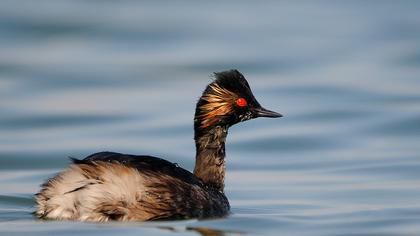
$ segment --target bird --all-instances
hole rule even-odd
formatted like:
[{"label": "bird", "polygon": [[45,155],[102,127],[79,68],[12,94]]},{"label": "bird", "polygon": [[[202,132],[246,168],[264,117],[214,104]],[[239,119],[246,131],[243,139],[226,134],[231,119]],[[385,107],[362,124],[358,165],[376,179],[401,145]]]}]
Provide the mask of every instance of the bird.
[{"label": "bird", "polygon": [[72,163],[62,171],[42,184],[40,190],[35,196],[36,207],[35,216],[41,219],[101,222],[114,221],[143,221],[197,219],[225,217],[230,213],[230,205],[224,191],[225,171],[225,143],[229,128],[238,123],[260,117],[267,117],[271,118],[282,117],[280,113],[268,110],[262,107],[254,96],[246,79],[238,70],[233,69],[214,73],[214,78],[211,83],[207,85],[196,105],[194,120],[194,137],[196,150],[195,165],[193,172],[181,168],[178,164],[153,156],[124,154],[106,151],[93,154],[81,159],[72,158]]}]

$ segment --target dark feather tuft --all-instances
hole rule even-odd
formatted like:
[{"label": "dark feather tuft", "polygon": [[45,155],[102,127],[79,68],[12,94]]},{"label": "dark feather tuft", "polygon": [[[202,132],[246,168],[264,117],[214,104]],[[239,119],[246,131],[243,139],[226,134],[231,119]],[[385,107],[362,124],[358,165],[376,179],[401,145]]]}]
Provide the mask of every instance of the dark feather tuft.
[{"label": "dark feather tuft", "polygon": [[72,157],[68,157],[71,161],[73,164],[87,164],[85,160],[80,160],[76,158]]}]

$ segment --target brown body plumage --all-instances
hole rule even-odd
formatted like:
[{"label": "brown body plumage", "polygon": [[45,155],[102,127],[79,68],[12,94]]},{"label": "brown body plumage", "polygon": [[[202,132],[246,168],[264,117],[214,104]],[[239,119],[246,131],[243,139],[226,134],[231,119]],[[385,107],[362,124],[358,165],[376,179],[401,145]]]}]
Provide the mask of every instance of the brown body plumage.
[{"label": "brown body plumage", "polygon": [[37,209],[35,213],[39,218],[66,220],[99,221],[117,220],[126,221],[140,221],[166,219],[177,219],[219,217],[228,214],[230,207],[224,192],[225,164],[225,141],[229,127],[239,122],[258,117],[280,117],[280,114],[266,110],[260,106],[252,94],[249,86],[242,74],[235,70],[215,74],[216,80],[209,85],[198,102],[194,121],[196,150],[196,162],[194,174],[158,157],[129,155],[109,152],[96,153],[82,160],[74,159],[72,164],[66,169],[42,185],[42,189],[36,196]]}]

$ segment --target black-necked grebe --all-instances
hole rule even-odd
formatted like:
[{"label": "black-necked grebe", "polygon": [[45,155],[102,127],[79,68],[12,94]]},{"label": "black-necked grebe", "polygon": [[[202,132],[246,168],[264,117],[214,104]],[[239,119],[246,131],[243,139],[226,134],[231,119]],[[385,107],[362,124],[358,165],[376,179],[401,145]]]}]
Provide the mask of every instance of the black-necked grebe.
[{"label": "black-necked grebe", "polygon": [[100,221],[118,220],[123,221],[137,221],[219,217],[227,215],[230,209],[228,200],[224,193],[225,163],[225,141],[229,127],[240,122],[259,117],[281,117],[281,114],[262,108],[253,95],[249,85],[243,75],[236,70],[215,73],[215,80],[207,86],[196,106],[194,125],[196,149],[196,161],[193,174],[178,165],[156,157],[131,155],[109,152],[102,152],[91,155],[82,160],[73,159],[73,163],[66,169],[42,185],[42,189],[36,196],[37,209],[35,213],[39,218],[63,220]]}]

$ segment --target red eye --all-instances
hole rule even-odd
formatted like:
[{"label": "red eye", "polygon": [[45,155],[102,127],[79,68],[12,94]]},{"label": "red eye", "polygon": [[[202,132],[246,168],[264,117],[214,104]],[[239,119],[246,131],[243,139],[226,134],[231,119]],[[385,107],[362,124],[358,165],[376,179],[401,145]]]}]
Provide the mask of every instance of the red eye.
[{"label": "red eye", "polygon": [[236,100],[236,104],[240,107],[244,107],[247,106],[247,101],[243,98],[239,98]]}]

